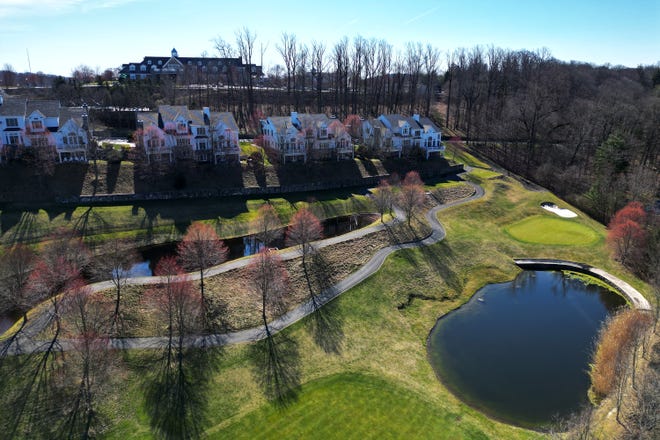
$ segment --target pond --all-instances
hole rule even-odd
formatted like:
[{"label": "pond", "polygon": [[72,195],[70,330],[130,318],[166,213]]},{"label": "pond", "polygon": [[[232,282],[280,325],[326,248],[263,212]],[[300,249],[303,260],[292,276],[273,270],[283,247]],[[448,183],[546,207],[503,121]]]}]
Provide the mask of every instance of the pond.
[{"label": "pond", "polygon": [[488,285],[478,291],[468,303],[439,319],[430,334],[428,341],[429,359],[439,379],[456,395],[468,404],[497,419],[521,426],[542,429],[557,419],[578,410],[587,401],[587,391],[590,384],[588,373],[590,358],[595,338],[602,322],[612,312],[626,303],[623,298],[599,286],[587,285],[560,272],[542,271],[523,271],[513,282]]},{"label": "pond", "polygon": [[[142,259],[142,261],[134,265],[131,269],[131,276],[151,276],[157,262],[164,256],[176,255],[176,248],[179,242],[171,242],[158,245],[146,246],[137,250]],[[353,230],[367,226],[379,218],[377,214],[358,214],[356,215],[335,217],[322,221],[323,231],[323,237],[328,238],[344,234]],[[252,236],[245,236],[233,238],[223,240],[229,249],[228,261],[230,260],[257,253],[263,246]],[[281,238],[272,243],[271,246],[277,248],[281,248],[285,247],[284,236],[284,230],[283,228]]]}]

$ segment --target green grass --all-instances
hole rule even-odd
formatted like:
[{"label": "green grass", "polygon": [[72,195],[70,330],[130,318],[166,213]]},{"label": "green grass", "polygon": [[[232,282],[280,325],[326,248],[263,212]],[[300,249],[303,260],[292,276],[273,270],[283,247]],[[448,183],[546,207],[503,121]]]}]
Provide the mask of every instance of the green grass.
[{"label": "green grass", "polygon": [[[417,394],[382,378],[358,374],[339,374],[313,381],[303,387],[298,399],[288,406],[282,407],[267,405],[246,415],[216,434],[210,433],[208,439],[287,439],[298,438],[353,439],[380,438],[451,439],[462,438],[485,439],[489,437],[482,431],[467,424],[455,423],[461,419],[460,414],[446,412],[426,396]],[[263,427],[255,433],[254,426]],[[356,414],[360,414],[359,420],[355,420]]]},{"label": "green grass", "polygon": [[[442,211],[438,215],[448,234],[443,242],[424,248],[399,251],[388,257],[379,272],[324,307],[324,314],[332,326],[320,335],[336,349],[331,352],[324,350],[313,333],[313,319],[304,319],[281,334],[296,347],[295,355],[287,360],[301,383],[296,400],[284,408],[267,401],[260,386],[263,369],[257,367],[249,343],[227,347],[205,387],[197,391],[208,406],[199,415],[207,415],[206,431],[209,438],[361,438],[371,435],[378,438],[468,438],[537,439],[544,435],[494,421],[459,401],[437,379],[427,359],[426,340],[436,320],[465,302],[484,284],[511,280],[519,271],[511,259],[517,257],[566,259],[590,264],[608,270],[648,295],[649,288],[624,270],[610,258],[604,242],[605,227],[581,214],[573,222],[595,232],[596,241],[569,246],[515,240],[505,231],[506,227],[539,215],[539,204],[545,200],[566,205],[547,191],[529,192],[510,178],[483,181],[487,196],[479,200]],[[116,377],[122,382],[100,408],[103,416],[108,417],[108,431],[105,436],[110,439],[154,439],[150,432],[147,405],[143,397],[144,368],[149,369],[147,356],[141,352],[130,352],[128,365]],[[338,212],[361,202],[360,196],[343,198],[339,194],[317,200],[317,208],[323,212]],[[307,201],[304,195],[271,201],[282,215]],[[241,212],[252,212],[261,203],[256,200],[246,203]],[[428,300],[411,299],[410,294],[424,295]],[[399,305],[410,302],[400,310]]]},{"label": "green grass", "polygon": [[321,219],[357,213],[375,212],[372,202],[366,196],[353,193],[349,190],[319,192],[315,200],[304,194],[294,194],[266,199],[227,198],[198,201],[179,200],[146,202],[132,205],[106,206],[53,207],[27,211],[0,211],[0,244],[10,245],[17,242],[32,243],[40,241],[59,228],[73,229],[79,232],[91,246],[113,239],[124,239],[136,241],[137,246],[178,240],[192,221],[204,221],[214,224],[220,236],[226,238],[244,235],[250,232],[250,222],[254,218],[259,207],[268,202],[274,206],[282,222],[286,224],[297,209],[307,206]]},{"label": "green grass", "polygon": [[476,158],[476,157],[450,142],[447,142],[445,156],[446,158],[472,167],[486,169],[490,169],[490,166],[484,162]]},{"label": "green grass", "polygon": [[573,220],[562,219],[551,217],[547,215],[538,215],[529,217],[505,227],[505,231],[513,238],[519,241],[527,243],[534,243],[550,245],[575,246],[591,244],[599,240],[598,234],[592,229]]}]

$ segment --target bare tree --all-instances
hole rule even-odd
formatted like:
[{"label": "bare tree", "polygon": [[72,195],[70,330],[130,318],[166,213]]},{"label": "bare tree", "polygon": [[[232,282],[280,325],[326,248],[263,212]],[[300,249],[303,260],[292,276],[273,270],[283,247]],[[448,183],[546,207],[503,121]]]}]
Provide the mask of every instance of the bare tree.
[{"label": "bare tree", "polygon": [[391,212],[394,196],[391,185],[387,181],[386,179],[382,179],[377,187],[374,191],[373,195],[373,199],[377,209],[380,215],[381,222],[383,222],[383,218],[385,213]]},{"label": "bare tree", "polygon": [[287,83],[287,96],[290,97],[292,91],[295,86],[295,76],[297,68],[298,59],[297,48],[297,40],[295,34],[291,34],[284,32],[281,37],[281,44],[276,45],[277,50],[282,57],[286,69]]},{"label": "bare tree", "polygon": [[198,222],[194,222],[188,228],[184,236],[177,249],[178,258],[186,269],[199,271],[200,279],[200,285],[201,303],[205,318],[209,318],[208,300],[205,295],[204,284],[204,277],[207,270],[211,267],[225,261],[229,252],[227,246],[219,239],[215,230],[212,226],[206,223]]},{"label": "bare tree", "polygon": [[440,51],[432,46],[431,44],[427,44],[423,53],[423,59],[426,76],[425,105],[425,113],[428,117],[430,113],[431,100],[435,92],[438,65],[440,57]]},{"label": "bare tree", "polygon": [[104,280],[109,277],[115,288],[115,293],[114,308],[111,319],[111,332],[117,334],[121,334],[122,330],[121,308],[122,296],[122,289],[127,283],[130,276],[130,270],[133,264],[139,260],[137,253],[132,246],[119,240],[112,240],[100,249],[100,254],[94,261],[94,270],[98,279]]},{"label": "bare tree", "polygon": [[316,41],[312,41],[311,57],[312,69],[312,76],[316,81],[317,103],[317,112],[321,113],[324,107],[323,100],[323,76],[326,69],[326,62],[325,55],[326,47],[324,43]]},{"label": "bare tree", "polygon": [[398,194],[397,201],[398,205],[404,210],[407,218],[408,226],[410,226],[413,215],[423,206],[425,198],[425,193],[423,185],[418,173],[414,171],[411,171],[406,174]]},{"label": "bare tree", "polygon": [[256,237],[266,248],[275,240],[282,235],[282,224],[275,210],[271,204],[267,203],[260,207],[257,213],[257,216],[252,223],[251,229],[256,231]]}]

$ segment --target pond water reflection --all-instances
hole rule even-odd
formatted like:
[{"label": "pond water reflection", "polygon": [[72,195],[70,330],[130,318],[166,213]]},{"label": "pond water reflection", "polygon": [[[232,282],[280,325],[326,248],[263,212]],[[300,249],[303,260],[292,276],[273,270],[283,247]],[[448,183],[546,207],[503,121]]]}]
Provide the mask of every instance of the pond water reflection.
[{"label": "pond water reflection", "polygon": [[560,272],[524,271],[513,282],[488,285],[478,291],[468,303],[438,320],[428,339],[429,359],[439,378],[462,400],[492,416],[510,423],[531,427],[541,427],[551,422],[555,417],[568,415],[586,402],[589,384],[588,369],[594,339],[603,320],[617,308],[626,304],[623,298],[599,286],[587,285]]}]

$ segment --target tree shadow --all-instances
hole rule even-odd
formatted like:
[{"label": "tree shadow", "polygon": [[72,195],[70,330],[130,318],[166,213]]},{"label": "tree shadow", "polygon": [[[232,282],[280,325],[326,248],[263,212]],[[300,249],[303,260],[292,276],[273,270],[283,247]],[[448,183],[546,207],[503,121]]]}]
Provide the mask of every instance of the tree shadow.
[{"label": "tree shadow", "polygon": [[202,437],[209,420],[208,407],[208,391],[222,353],[221,349],[208,347],[194,348],[190,347],[172,358],[167,357],[165,350],[143,365],[143,387],[146,410],[152,431],[160,438],[169,439],[194,439]]},{"label": "tree shadow", "polygon": [[265,338],[250,345],[248,352],[249,358],[252,362],[252,372],[253,376],[260,386],[267,399],[279,406],[287,406],[297,399],[300,383],[300,358],[297,343],[283,334],[279,333]]},{"label": "tree shadow", "polygon": [[[423,261],[426,262],[434,273],[438,273],[445,281],[448,287],[454,291],[456,296],[460,295],[464,286],[464,282],[454,268],[458,263],[458,258],[449,245],[444,240],[431,246],[422,246],[420,249],[423,256]],[[452,298],[448,295],[445,295],[446,299]]]},{"label": "tree shadow", "polygon": [[305,265],[305,270],[313,311],[312,315],[306,322],[316,344],[327,353],[340,354],[344,337],[343,328],[343,321],[336,308],[335,303],[326,303],[336,281],[336,275],[324,255],[322,250],[317,250],[311,254]]},{"label": "tree shadow", "polygon": [[118,179],[120,168],[121,170],[121,162],[112,161],[114,162],[108,162],[107,166],[106,177],[106,192],[110,194],[114,193]]}]

